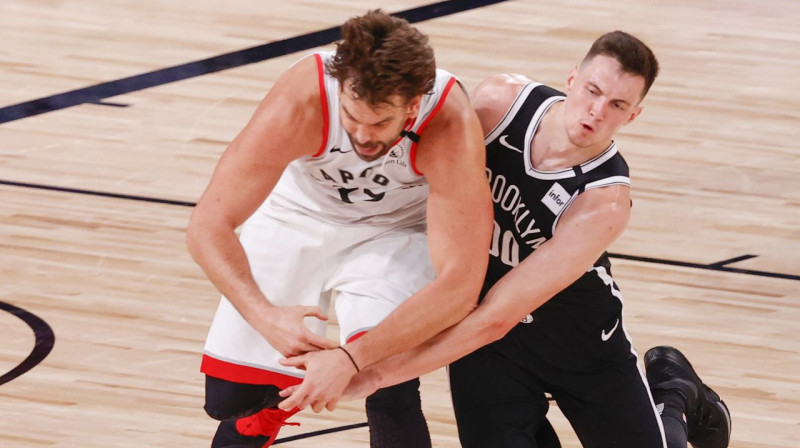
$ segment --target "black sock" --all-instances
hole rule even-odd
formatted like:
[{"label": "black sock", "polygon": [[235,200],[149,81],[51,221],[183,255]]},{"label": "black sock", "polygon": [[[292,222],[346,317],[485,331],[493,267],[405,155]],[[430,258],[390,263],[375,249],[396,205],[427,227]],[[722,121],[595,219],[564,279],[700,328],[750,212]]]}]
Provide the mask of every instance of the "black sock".
[{"label": "black sock", "polygon": [[662,419],[668,448],[687,448],[688,427],[685,418],[685,397],[675,390],[655,390],[653,394],[654,401]]}]

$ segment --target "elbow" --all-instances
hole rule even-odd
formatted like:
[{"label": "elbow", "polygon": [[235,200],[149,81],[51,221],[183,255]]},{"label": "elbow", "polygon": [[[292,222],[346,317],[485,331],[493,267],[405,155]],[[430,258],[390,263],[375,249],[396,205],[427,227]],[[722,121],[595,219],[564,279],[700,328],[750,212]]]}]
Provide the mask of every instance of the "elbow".
[{"label": "elbow", "polygon": [[458,311],[462,319],[476,310],[478,306],[478,293],[473,294],[464,294],[465,299],[460,301]]},{"label": "elbow", "polygon": [[496,341],[502,338],[516,325],[517,321],[511,321],[507,318],[496,314],[490,314],[481,329],[481,338],[485,345]]},{"label": "elbow", "polygon": [[471,282],[462,282],[461,287],[455,289],[456,293],[454,296],[454,309],[452,311],[454,317],[457,317],[456,321],[459,321],[474,311],[478,308],[478,302],[481,289],[481,284],[470,285]]},{"label": "elbow", "polygon": [[189,221],[185,235],[185,244],[190,254],[194,254],[195,250],[197,249],[198,243],[198,231],[197,226],[195,220],[194,213]]},{"label": "elbow", "polygon": [[185,244],[188,251],[195,261],[199,260],[203,246],[203,242],[206,238],[204,235],[204,226],[201,225],[201,221],[198,217],[195,211],[190,219],[187,228],[185,236]]},{"label": "elbow", "polygon": [[479,316],[478,323],[479,321],[481,340],[486,344],[496,341],[502,338],[518,324],[525,312],[515,305],[523,301],[511,294],[506,294],[498,293],[497,288],[492,288],[488,293],[481,305],[476,312],[476,316]]}]

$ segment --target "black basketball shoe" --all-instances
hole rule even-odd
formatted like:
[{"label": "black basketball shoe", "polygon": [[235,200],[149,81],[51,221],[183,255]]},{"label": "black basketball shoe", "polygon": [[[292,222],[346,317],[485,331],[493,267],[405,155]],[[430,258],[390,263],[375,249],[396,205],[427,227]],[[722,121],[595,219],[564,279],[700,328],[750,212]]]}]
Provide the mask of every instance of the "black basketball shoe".
[{"label": "black basketball shoe", "polygon": [[688,433],[688,440],[694,448],[726,448],[729,444],[731,428],[731,420],[729,410],[717,393],[703,383],[686,357],[678,350],[669,346],[660,346],[649,349],[645,354],[644,363],[648,382],[651,390],[677,390],[686,400],[685,412],[687,421]]}]

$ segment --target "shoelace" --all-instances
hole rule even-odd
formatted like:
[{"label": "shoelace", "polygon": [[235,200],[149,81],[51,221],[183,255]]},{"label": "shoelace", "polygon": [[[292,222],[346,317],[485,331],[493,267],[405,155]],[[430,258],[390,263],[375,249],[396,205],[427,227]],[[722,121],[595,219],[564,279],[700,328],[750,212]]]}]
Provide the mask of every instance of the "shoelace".
[{"label": "shoelace", "polygon": [[261,435],[266,435],[271,437],[278,433],[281,426],[300,426],[299,422],[287,422],[286,420],[295,413],[286,413],[282,411],[274,410],[264,410],[257,414],[247,421],[243,426],[239,424],[243,422],[237,422],[237,429],[241,434],[250,436]]}]

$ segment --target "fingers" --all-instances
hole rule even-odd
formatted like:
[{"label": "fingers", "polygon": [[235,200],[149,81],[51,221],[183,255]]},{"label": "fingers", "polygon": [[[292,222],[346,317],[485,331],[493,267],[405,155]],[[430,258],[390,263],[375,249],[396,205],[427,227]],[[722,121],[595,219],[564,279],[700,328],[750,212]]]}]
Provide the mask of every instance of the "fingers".
[{"label": "fingers", "polygon": [[280,396],[286,398],[279,403],[278,407],[283,410],[288,411],[297,408],[301,410],[305,409],[309,404],[315,413],[319,413],[326,409],[332,411],[336,409],[338,402],[336,399],[327,399],[323,398],[310,402],[311,398],[303,391],[302,384],[291,386],[278,392]]},{"label": "fingers", "polygon": [[327,338],[319,337],[313,344],[319,349],[333,349],[338,347],[339,345],[337,342]]},{"label": "fingers", "polygon": [[308,306],[303,308],[304,312],[303,315],[306,317],[315,317],[321,320],[326,321],[328,320],[328,316],[322,312],[321,307],[312,307]]},{"label": "fingers", "polygon": [[309,398],[302,390],[302,383],[301,385],[295,386],[290,397],[280,402],[278,406],[281,410],[289,411],[295,408],[297,408],[301,410],[306,408],[309,404]]},{"label": "fingers", "polygon": [[281,354],[287,357],[293,357],[302,355],[308,353],[326,349],[335,348],[339,345],[336,342],[325,337],[316,334],[304,328],[301,333],[298,334],[294,340],[287,340],[283,350],[279,350]]},{"label": "fingers", "polygon": [[337,342],[327,338],[327,337],[318,335],[306,329],[306,333],[304,337],[304,342],[314,347],[310,351],[322,349],[328,349],[335,348],[339,345]]},{"label": "fingers", "polygon": [[325,400],[316,400],[311,405],[312,410],[316,413],[319,413],[326,409],[330,411],[336,410],[337,400],[331,400],[326,402]]},{"label": "fingers", "polygon": [[298,355],[300,356],[295,356],[285,359],[280,359],[279,362],[282,365],[289,367],[294,367],[305,371],[306,367],[307,357],[304,355]]},{"label": "fingers", "polygon": [[279,391],[279,396],[284,397],[282,398],[290,397],[296,391],[297,391],[300,386],[299,384],[297,385],[291,386]]},{"label": "fingers", "polygon": [[295,386],[291,386],[291,387],[279,392],[279,396],[286,396],[284,393],[290,389],[291,389],[291,394],[292,395],[278,403],[278,407],[283,410],[288,411],[296,407],[300,409],[304,409],[305,408],[297,405],[300,395],[297,391],[300,385]]}]

